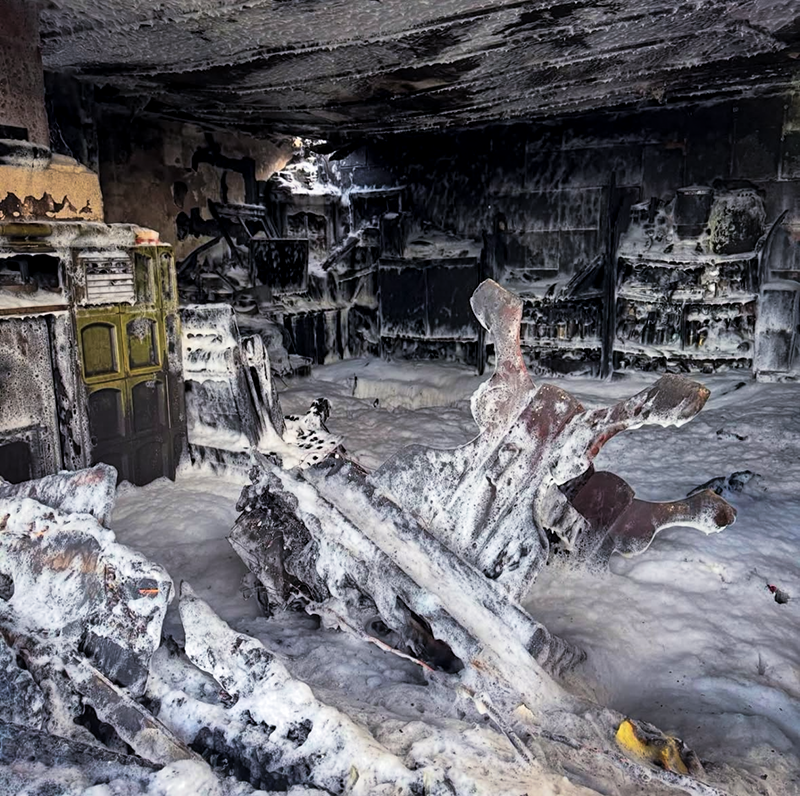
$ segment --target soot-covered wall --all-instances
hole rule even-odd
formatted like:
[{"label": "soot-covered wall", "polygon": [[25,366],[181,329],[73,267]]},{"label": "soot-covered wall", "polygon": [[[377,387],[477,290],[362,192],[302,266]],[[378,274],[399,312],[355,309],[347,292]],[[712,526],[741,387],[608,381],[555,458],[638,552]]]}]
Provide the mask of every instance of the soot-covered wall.
[{"label": "soot-covered wall", "polygon": [[53,150],[73,157],[99,174],[104,201],[106,221],[132,223],[158,231],[162,241],[173,245],[178,262],[199,245],[219,234],[207,202],[257,203],[264,182],[292,156],[292,145],[284,138],[272,141],[233,131],[206,131],[192,124],[137,115],[136,111],[104,103],[101,90],[63,75],[48,73],[46,77],[46,96]]},{"label": "soot-covered wall", "polygon": [[[785,210],[788,239],[800,228],[800,97],[785,95],[680,108],[663,108],[453,131],[395,135],[361,142],[343,141],[331,157],[307,151],[299,167],[308,184],[285,171],[293,147],[235,134],[204,132],[190,125],[101,112],[97,128],[97,158],[110,221],[122,218],[155,228],[176,247],[178,261],[221,234],[207,210],[208,201],[266,205],[266,237],[309,237],[311,278],[263,311],[280,326],[290,317],[314,318],[314,339],[325,337],[324,347],[304,345],[292,325],[290,351],[321,361],[360,354],[364,346],[347,346],[352,324],[344,320],[354,300],[336,282],[351,272],[348,256],[360,252],[358,280],[369,282],[370,345],[387,355],[400,350],[410,356],[462,356],[464,336],[449,330],[450,349],[435,334],[389,324],[392,296],[381,276],[442,259],[452,272],[456,255],[469,255],[470,283],[491,275],[526,298],[522,341],[531,363],[549,369],[599,373],[614,365],[672,367],[690,346],[691,368],[752,367],[759,277],[748,278],[746,296],[723,275],[714,284],[717,252],[702,239],[646,267],[697,273],[684,284],[669,280],[675,294],[675,328],[654,330],[648,303],[661,301],[657,287],[637,309],[641,332],[632,342],[620,332],[627,306],[606,277],[616,263],[609,240],[609,183],[613,173],[624,207],[615,231],[623,233],[631,204],[653,200],[669,201],[682,186],[713,185],[718,198],[728,190],[755,189],[762,231]],[[289,217],[307,219],[309,196],[321,206],[315,210],[330,228],[347,218],[346,238],[279,224],[281,202],[303,212]],[[710,351],[715,334],[688,335],[682,327],[696,320],[704,330],[706,314],[715,330],[735,333],[729,350]],[[240,314],[260,316],[265,300],[255,286],[247,301],[233,302]],[[759,271],[752,245],[741,252],[745,271]],[[70,115],[62,112],[60,131],[70,139]],[[794,266],[771,263],[782,280]],[[232,256],[220,260],[222,271],[242,258]],[[635,347],[662,346],[665,352],[632,351]],[[276,170],[285,177],[270,184],[263,182]],[[793,245],[780,249],[800,262]],[[237,288],[239,299],[249,287],[244,283]],[[633,215],[646,225],[641,208]],[[672,249],[662,241],[659,255]],[[400,232],[396,247],[389,239]]]},{"label": "soot-covered wall", "polygon": [[790,217],[800,218],[800,96],[781,96],[691,108],[654,110],[633,114],[610,114],[536,125],[518,124],[457,133],[416,135],[377,143],[364,162],[386,166],[408,185],[414,214],[437,227],[475,238],[493,230],[497,215],[505,216],[510,247],[507,279],[563,279],[591,261],[603,248],[604,192],[613,170],[618,185],[636,189],[641,200],[674,195],[676,188],[689,185],[710,185],[717,180],[749,180],[764,192],[768,222],[788,208]]},{"label": "soot-covered wall", "polygon": [[[245,134],[204,132],[194,125],[163,121],[122,124],[120,119],[118,125],[99,129],[99,170],[108,222],[127,221],[157,230],[162,240],[174,246],[176,257],[179,261],[201,243],[217,234],[207,205],[209,199],[215,202],[253,203],[257,201],[259,181],[264,181],[286,162],[291,151]],[[115,120],[104,117],[105,125]]]},{"label": "soot-covered wall", "polygon": [[21,140],[47,146],[49,135],[43,100],[44,95],[39,38],[38,9],[37,4],[19,0],[0,0],[0,139],[10,139]]}]

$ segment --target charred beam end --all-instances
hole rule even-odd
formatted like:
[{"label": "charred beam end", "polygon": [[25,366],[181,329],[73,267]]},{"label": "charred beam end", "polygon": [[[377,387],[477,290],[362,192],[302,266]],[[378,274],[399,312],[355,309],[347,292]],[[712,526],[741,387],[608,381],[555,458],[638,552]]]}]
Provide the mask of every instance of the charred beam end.
[{"label": "charred beam end", "polygon": [[145,709],[86,661],[72,655],[64,664],[74,686],[93,707],[99,718],[113,727],[119,737],[141,757],[150,762],[162,765],[179,760],[200,759]]},{"label": "charred beam end", "polygon": [[38,730],[0,720],[0,764],[9,765],[20,762],[37,762],[49,767],[75,765],[98,782],[108,782],[122,775],[147,777],[159,767],[137,757],[120,754],[109,750],[60,737]]}]

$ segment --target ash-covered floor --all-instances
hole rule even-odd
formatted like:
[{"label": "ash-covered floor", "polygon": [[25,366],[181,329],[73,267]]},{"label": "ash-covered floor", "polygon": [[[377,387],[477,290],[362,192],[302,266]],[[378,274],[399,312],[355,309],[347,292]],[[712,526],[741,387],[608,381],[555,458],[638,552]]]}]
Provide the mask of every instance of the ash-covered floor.
[{"label": "ash-covered floor", "polygon": [[[733,373],[702,378],[712,396],[698,418],[681,428],[645,428],[617,436],[596,459],[597,469],[611,468],[634,487],[639,499],[674,500],[713,477],[748,470],[760,474],[742,492],[724,495],[739,511],[735,525],[711,537],[679,526],[660,533],[646,552],[629,560],[616,555],[605,575],[551,563],[532,586],[524,605],[551,631],[585,648],[589,658],[568,677],[572,691],[680,736],[697,752],[710,776],[726,783],[729,793],[781,795],[800,792],[800,613],[800,527],[800,417],[797,412],[800,387],[793,384],[757,384],[747,375]],[[119,540],[165,566],[175,581],[185,580],[235,629],[257,637],[282,656],[291,673],[310,684],[317,696],[364,723],[390,750],[434,762],[482,794],[615,793],[613,783],[585,782],[590,791],[547,772],[547,760],[524,766],[509,744],[475,713],[464,712],[454,693],[437,681],[428,683],[416,665],[340,633],[319,628],[316,619],[291,611],[266,619],[242,582],[247,570],[224,539],[237,515],[235,503],[246,476],[183,470],[175,484],[163,479],[142,488],[121,485],[112,525]],[[453,448],[476,434],[468,399],[481,379],[462,367],[419,363],[402,365],[362,359],[316,368],[312,377],[292,381],[280,391],[284,413],[302,412],[320,395],[331,400],[330,431],[341,436],[349,453],[370,470],[409,442]],[[591,409],[633,394],[656,380],[640,372],[612,381],[566,379],[559,382]],[[172,606],[164,630],[181,639],[180,619]],[[160,651],[153,666],[166,678],[169,667]],[[771,586],[790,599],[778,603]]]}]

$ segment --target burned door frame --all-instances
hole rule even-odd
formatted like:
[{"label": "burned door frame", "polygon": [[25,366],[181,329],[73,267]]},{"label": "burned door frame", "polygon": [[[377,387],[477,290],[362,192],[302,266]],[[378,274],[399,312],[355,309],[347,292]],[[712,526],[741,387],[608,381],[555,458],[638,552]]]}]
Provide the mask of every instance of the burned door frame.
[{"label": "burned door frame", "polygon": [[[185,418],[181,377],[179,332],[180,326],[177,311],[177,288],[173,256],[170,248],[161,246],[140,246],[131,250],[134,285],[135,303],[77,307],[75,312],[76,332],[90,433],[91,463],[102,461],[116,466],[120,478],[136,484],[144,484],[162,476],[173,478],[184,447]],[[106,353],[110,355],[104,369],[90,371],[87,344],[83,341],[86,330],[98,326],[110,329]],[[109,404],[100,411],[100,394],[110,390],[116,395],[115,406]],[[96,352],[103,353],[104,344],[98,342]],[[102,434],[103,430],[114,428],[113,434]]]}]

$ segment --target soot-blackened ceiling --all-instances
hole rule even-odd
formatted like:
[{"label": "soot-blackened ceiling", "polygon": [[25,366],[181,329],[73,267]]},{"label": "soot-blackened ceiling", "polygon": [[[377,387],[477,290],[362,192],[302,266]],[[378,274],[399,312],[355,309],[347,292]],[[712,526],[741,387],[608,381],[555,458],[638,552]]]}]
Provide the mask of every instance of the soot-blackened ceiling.
[{"label": "soot-blackened ceiling", "polygon": [[323,136],[416,129],[519,118],[540,118],[596,109],[694,101],[780,90],[797,84],[800,47],[800,4],[795,0],[694,0],[620,0],[552,2],[493,0],[49,0],[41,16],[44,66],[55,71],[73,71],[135,100],[139,109],[208,124],[260,132],[275,130]]}]

